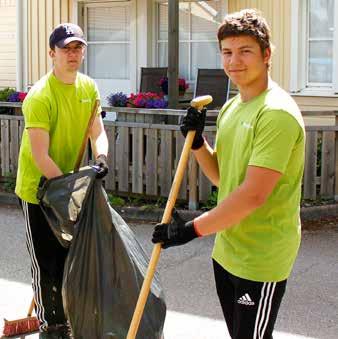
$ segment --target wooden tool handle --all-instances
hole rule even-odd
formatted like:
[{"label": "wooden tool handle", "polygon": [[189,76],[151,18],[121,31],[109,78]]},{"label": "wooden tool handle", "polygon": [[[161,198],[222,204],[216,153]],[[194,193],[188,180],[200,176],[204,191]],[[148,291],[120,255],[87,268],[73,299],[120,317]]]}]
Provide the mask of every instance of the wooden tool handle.
[{"label": "wooden tool handle", "polygon": [[77,172],[79,169],[82,161],[83,155],[85,151],[85,147],[86,147],[90,131],[90,130],[95,119],[100,102],[99,100],[96,100],[92,109],[92,110],[87,127],[84,138],[82,142],[81,148],[80,148],[79,152],[74,168],[74,172]]},{"label": "wooden tool handle", "polygon": [[190,106],[197,108],[199,110],[200,110],[205,106],[211,102],[213,101],[213,100],[212,96],[208,95],[203,95],[205,96],[200,96],[193,99],[190,104],[192,105]]},{"label": "wooden tool handle", "polygon": [[33,297],[31,302],[29,308],[27,315],[29,317],[31,317],[32,314],[34,309],[35,304],[34,297]]},{"label": "wooden tool handle", "polygon": [[[148,268],[146,274],[140,293],[126,339],[135,339],[150,289],[160,255],[161,249],[161,244],[155,244],[152,253]],[[180,158],[166,205],[161,223],[170,223],[172,211],[175,205],[176,200],[186,167],[189,159],[189,154],[193,141],[195,135],[195,131],[189,131],[186,137],[182,152]],[[198,97],[192,100],[191,105],[199,109],[204,108],[202,107],[212,101],[212,96],[204,96],[202,97]]]}]

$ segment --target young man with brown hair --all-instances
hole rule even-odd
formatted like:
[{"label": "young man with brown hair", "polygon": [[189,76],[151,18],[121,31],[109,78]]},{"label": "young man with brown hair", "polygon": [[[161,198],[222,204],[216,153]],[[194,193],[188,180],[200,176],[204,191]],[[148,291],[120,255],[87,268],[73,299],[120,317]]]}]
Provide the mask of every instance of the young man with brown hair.
[{"label": "young man with brown hair", "polygon": [[[50,48],[49,54],[53,62],[53,69],[36,83],[30,90],[23,104],[23,113],[25,121],[25,128],[20,149],[18,172],[16,186],[16,193],[19,197],[24,213],[26,225],[26,241],[31,260],[32,283],[37,316],[40,322],[40,338],[46,339],[69,338],[67,323],[63,308],[61,292],[64,263],[68,250],[62,247],[52,232],[40,208],[36,195],[39,182],[42,176],[49,179],[69,172],[73,170],[85,133],[93,106],[99,95],[95,82],[87,76],[78,72],[83,61],[86,45],[81,28],[75,24],[65,23],[56,27],[50,36],[49,43]],[[106,160],[108,149],[108,142],[99,109],[90,132],[91,144],[99,171],[97,176],[102,177],[107,174],[108,168]]]},{"label": "young man with brown hair", "polygon": [[181,125],[181,130],[185,137],[189,130],[196,130],[193,146],[193,153],[204,172],[218,189],[218,206],[187,223],[178,218],[170,224],[157,225],[153,234],[153,242],[160,242],[164,248],[181,245],[197,237],[217,233],[212,255],[216,288],[230,335],[234,339],[271,339],[274,326],[287,281],[297,254],[301,236],[300,211],[301,183],[304,165],[305,131],[301,113],[291,97],[269,78],[269,70],[271,59],[270,30],[264,18],[254,10],[244,10],[226,16],[218,31],[218,39],[221,52],[224,71],[238,88],[239,94],[225,104],[220,111],[217,121],[217,131],[215,147],[211,147],[202,135],[206,111],[198,112],[190,107]]}]

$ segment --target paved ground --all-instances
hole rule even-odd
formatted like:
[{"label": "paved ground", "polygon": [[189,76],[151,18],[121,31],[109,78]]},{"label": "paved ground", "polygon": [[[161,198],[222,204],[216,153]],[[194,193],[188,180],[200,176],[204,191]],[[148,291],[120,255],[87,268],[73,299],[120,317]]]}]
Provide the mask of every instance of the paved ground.
[{"label": "paved ground", "polygon": [[[292,276],[289,281],[287,293],[282,305],[279,318],[276,327],[275,339],[290,338],[307,338],[338,339],[338,333],[338,253],[337,249],[338,239],[338,225],[332,225],[321,230],[303,232],[303,240],[299,256]],[[165,339],[216,339],[229,338],[223,321],[221,312],[215,293],[209,256],[214,238],[210,237],[204,239],[196,240],[184,247],[163,251],[160,258],[159,269],[167,301],[168,313],[165,325]],[[23,226],[23,219],[20,211],[16,208],[0,205],[0,319],[4,318],[13,319],[24,316],[31,298],[29,263],[26,253]],[[149,241],[152,228],[148,224],[132,225],[145,249],[150,252],[152,247]],[[25,337],[30,339],[37,338],[36,334]]]}]

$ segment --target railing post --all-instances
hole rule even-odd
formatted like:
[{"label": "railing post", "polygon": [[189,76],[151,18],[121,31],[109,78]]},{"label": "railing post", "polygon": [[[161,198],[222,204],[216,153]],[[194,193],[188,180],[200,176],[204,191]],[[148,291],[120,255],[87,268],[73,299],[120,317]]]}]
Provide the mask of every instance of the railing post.
[{"label": "railing post", "polygon": [[304,185],[303,198],[306,199],[315,200],[317,195],[316,188],[316,168],[318,152],[317,153],[318,135],[318,131],[308,131],[306,134],[305,160],[304,177]]},{"label": "railing post", "polygon": [[178,102],[179,91],[178,86],[178,80],[179,48],[179,0],[172,0],[168,2],[168,96],[169,102],[168,104],[170,108],[177,108]]},{"label": "railing post", "polygon": [[[334,197],[335,201],[338,201],[338,131],[335,131],[335,173],[334,177],[335,185]],[[337,126],[338,124],[338,111],[334,111],[335,119],[335,126]]]}]

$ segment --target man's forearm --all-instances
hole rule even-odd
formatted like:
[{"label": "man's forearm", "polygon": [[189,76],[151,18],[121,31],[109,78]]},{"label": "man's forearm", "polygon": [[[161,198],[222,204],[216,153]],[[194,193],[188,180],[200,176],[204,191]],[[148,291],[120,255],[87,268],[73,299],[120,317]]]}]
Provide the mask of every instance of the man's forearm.
[{"label": "man's forearm", "polygon": [[103,131],[95,138],[96,137],[91,138],[91,144],[94,156],[95,160],[96,159],[98,155],[102,154],[106,156],[107,156],[108,152],[108,140],[105,131]]},{"label": "man's forearm", "polygon": [[59,176],[63,174],[62,172],[53,160],[47,155],[48,156],[43,156],[37,157],[34,159],[36,164],[38,168],[47,179],[48,179]]},{"label": "man's forearm", "polygon": [[243,188],[240,186],[217,206],[211,210],[203,214],[195,219],[195,225],[198,232],[203,235],[209,235],[223,230],[237,224],[259,207],[265,203],[263,201]]},{"label": "man's forearm", "polygon": [[241,185],[239,186],[214,208],[210,211],[203,214],[199,217],[195,219],[196,221],[195,225],[199,234],[205,235],[214,233],[233,226],[237,224],[252,213],[255,210],[265,204],[268,198],[275,188],[282,175],[280,172],[267,168],[255,166],[248,166],[246,176]]},{"label": "man's forearm", "polygon": [[95,159],[100,155],[102,154],[106,156],[107,156],[108,152],[108,141],[101,116],[98,116],[94,121],[94,122],[91,128],[90,135],[91,146]]}]

